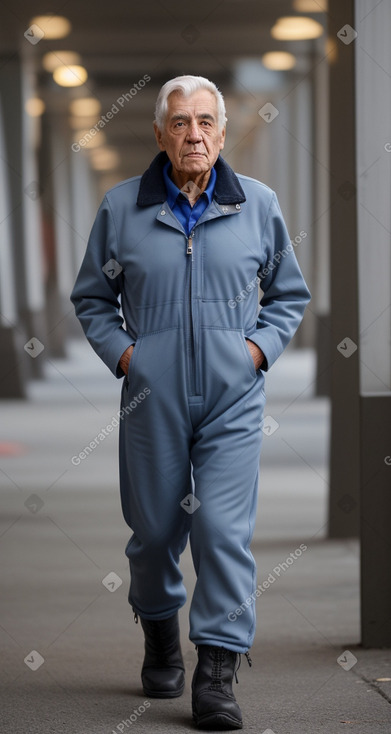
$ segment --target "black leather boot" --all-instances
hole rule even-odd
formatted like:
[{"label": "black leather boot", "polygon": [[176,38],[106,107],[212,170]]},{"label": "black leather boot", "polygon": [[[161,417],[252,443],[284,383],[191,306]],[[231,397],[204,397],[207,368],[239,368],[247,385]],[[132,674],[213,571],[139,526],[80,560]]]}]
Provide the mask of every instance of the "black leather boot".
[{"label": "black leather boot", "polygon": [[222,647],[202,645],[197,647],[198,653],[198,663],[194,672],[192,684],[192,700],[193,718],[199,729],[229,730],[242,728],[242,714],[232,690],[232,683],[238,654]]},{"label": "black leather boot", "polygon": [[169,618],[162,620],[148,620],[140,617],[141,624],[145,635],[145,655],[141,673],[142,683],[145,695],[156,698],[171,698],[180,696],[184,689],[184,667],[180,643],[178,613]]}]

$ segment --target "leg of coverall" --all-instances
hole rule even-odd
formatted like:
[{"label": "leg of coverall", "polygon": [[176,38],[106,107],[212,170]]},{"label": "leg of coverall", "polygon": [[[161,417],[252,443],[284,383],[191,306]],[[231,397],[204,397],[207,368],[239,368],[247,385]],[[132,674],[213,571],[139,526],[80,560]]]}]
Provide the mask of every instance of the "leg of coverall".
[{"label": "leg of coverall", "polygon": [[256,382],[254,387],[225,411],[201,423],[196,433],[191,455],[195,484],[195,495],[201,504],[193,513],[190,540],[197,580],[190,611],[190,639],[197,645],[215,645],[225,647],[236,652],[246,652],[251,646],[255,632],[255,597],[251,604],[246,605],[242,614],[231,622],[229,615],[249,598],[256,588],[256,571],[255,562],[249,547],[254,528],[257,501],[259,460],[262,435],[260,428],[264,398]]},{"label": "leg of coverall", "polygon": [[[131,578],[129,601],[136,612],[145,619],[163,619],[174,615],[186,600],[186,592],[179,567],[179,557],[187,542],[191,519],[180,503],[191,490],[191,469],[189,451],[191,427],[187,410],[181,409],[168,392],[161,390],[161,396],[157,398],[157,387],[151,383],[151,393],[129,415],[125,415],[120,426],[120,478],[122,506],[125,520],[134,532],[125,550],[129,560]],[[131,400],[135,391],[132,385],[131,394],[124,383],[122,395],[122,406]]]}]

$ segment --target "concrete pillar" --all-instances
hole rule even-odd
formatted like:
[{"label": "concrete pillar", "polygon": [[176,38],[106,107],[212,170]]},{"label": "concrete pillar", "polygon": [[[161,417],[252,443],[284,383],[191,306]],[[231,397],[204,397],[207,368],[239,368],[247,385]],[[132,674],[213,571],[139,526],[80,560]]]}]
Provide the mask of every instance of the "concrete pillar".
[{"label": "concrete pillar", "polygon": [[[37,377],[41,375],[45,352],[38,344],[46,345],[46,331],[43,307],[44,303],[42,248],[42,237],[40,215],[40,189],[36,155],[37,129],[40,121],[28,116],[24,107],[26,100],[34,94],[34,71],[16,55],[0,66],[0,86],[3,99],[7,98],[7,114],[3,116],[4,136],[6,148],[7,174],[9,198],[9,223],[12,234],[12,252],[18,333],[21,339],[21,344],[18,348],[20,361],[25,375],[29,374]],[[34,337],[37,349],[32,348],[30,353],[33,358],[29,358],[23,348],[24,344]]]},{"label": "concrete pillar", "polygon": [[315,341],[317,357],[316,380],[316,395],[330,396],[330,375],[331,349],[330,320],[330,243],[329,220],[329,101],[328,87],[329,81],[328,60],[326,58],[314,65],[311,77],[313,101],[312,109],[313,121],[313,150],[314,154],[313,163],[313,217],[310,237],[312,246],[313,258],[313,289],[311,305],[311,311],[316,315],[315,332]]},{"label": "concrete pillar", "polygon": [[360,446],[361,468],[361,595],[362,607],[361,622],[362,642],[365,647],[391,647],[391,554],[390,537],[391,515],[391,346],[391,220],[390,197],[391,169],[391,48],[389,40],[389,30],[391,26],[391,5],[385,2],[376,7],[368,0],[356,0],[355,28],[359,34],[355,45],[356,59],[357,169],[358,208],[360,356],[361,422]]},{"label": "concrete pillar", "polygon": [[36,78],[34,66],[28,54],[21,59],[20,96],[20,107],[18,111],[21,117],[21,174],[22,196],[21,204],[23,249],[23,265],[25,273],[25,303],[21,313],[26,329],[27,339],[31,345],[31,339],[39,341],[45,348],[36,356],[38,349],[33,348],[31,352],[34,358],[30,362],[33,376],[42,377],[42,366],[48,350],[46,317],[45,319],[44,260],[41,200],[41,184],[39,178],[37,150],[40,140],[40,117],[30,117],[25,110],[25,105],[28,99],[36,96]]},{"label": "concrete pillar", "polygon": [[356,215],[355,106],[354,42],[347,44],[336,35],[339,31],[348,25],[354,28],[354,0],[347,0],[343,4],[338,0],[329,0],[329,41],[333,48],[330,66],[330,231],[331,297],[331,427],[330,450],[330,486],[328,516],[328,531],[330,537],[358,536],[360,511],[359,503],[360,461],[358,313],[357,232]]},{"label": "concrete pillar", "polygon": [[[289,168],[285,175],[289,190],[290,209],[289,214],[289,226],[290,236],[296,245],[301,232],[305,232],[307,236],[302,238],[300,243],[294,249],[304,276],[311,291],[313,290],[313,247],[312,224],[314,217],[314,195],[313,158],[314,136],[312,86],[309,78],[304,78],[291,92],[286,99],[291,109],[289,128],[285,131],[289,150]],[[315,324],[311,308],[307,313],[294,342],[295,346],[313,345],[314,341]]]},{"label": "concrete pillar", "polygon": [[89,235],[102,197],[98,187],[98,176],[91,168],[88,155],[85,151],[80,151],[71,155],[70,162],[71,202],[73,230],[72,250],[69,254],[69,260],[66,271],[67,279],[63,278],[62,283],[62,299],[64,303],[64,309],[71,313],[70,317],[67,321],[69,334],[80,335],[81,331],[80,325],[74,314],[73,306],[69,303],[69,294],[73,287],[75,279],[85,253]]},{"label": "concrete pillar", "polygon": [[92,171],[87,153],[83,151],[76,152],[78,153],[73,152],[70,161],[71,203],[72,208],[73,234],[73,251],[71,254],[71,263],[72,265],[70,279],[71,287],[73,287],[73,281],[84,256],[89,234],[99,206],[101,197],[98,188],[98,174]]},{"label": "concrete pillar", "polygon": [[[12,255],[12,239],[11,202],[8,171],[9,167],[3,164],[0,168],[0,366],[0,398],[21,398],[25,396],[24,382],[22,378],[21,361],[21,354],[22,342],[17,330],[17,309],[15,287],[15,265]],[[7,160],[3,121],[3,104],[0,96],[0,157],[3,162]]]},{"label": "concrete pillar", "polygon": [[52,321],[50,329],[52,349],[57,356],[63,356],[65,352],[65,345],[67,334],[67,320],[65,316],[70,310],[69,294],[72,286],[73,274],[72,260],[74,244],[74,224],[71,195],[71,145],[71,138],[64,114],[60,115],[52,114],[50,120],[50,144],[52,177],[52,201],[54,244],[54,255],[50,278],[51,282]]}]

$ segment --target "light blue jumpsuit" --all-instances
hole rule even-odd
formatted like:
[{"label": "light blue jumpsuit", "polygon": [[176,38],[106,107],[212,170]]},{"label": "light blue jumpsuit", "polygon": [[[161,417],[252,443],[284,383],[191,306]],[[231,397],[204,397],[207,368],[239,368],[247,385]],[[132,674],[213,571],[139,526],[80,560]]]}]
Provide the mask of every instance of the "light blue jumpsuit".
[{"label": "light blue jumpsuit", "polygon": [[[215,165],[217,176],[213,200],[202,214],[189,238],[167,204],[162,168],[168,159],[165,153],[158,154],[145,174],[119,183],[106,194],[93,225],[87,249],[71,298],[85,333],[93,348],[117,377],[123,377],[118,361],[128,346],[136,344],[122,388],[119,446],[121,499],[124,516],[133,533],[126,548],[131,574],[129,601],[139,616],[160,620],[174,614],[187,600],[179,559],[189,537],[197,579],[190,610],[190,639],[197,645],[218,645],[243,654],[251,647],[255,632],[255,603],[248,604],[234,622],[230,613],[245,603],[257,586],[255,564],[250,548],[255,522],[264,401],[264,371],[269,369],[291,339],[300,322],[309,296],[274,193],[260,182],[234,173],[220,155]],[[264,365],[256,372],[245,338],[255,341],[265,355]],[[258,282],[264,293],[259,311]]]}]

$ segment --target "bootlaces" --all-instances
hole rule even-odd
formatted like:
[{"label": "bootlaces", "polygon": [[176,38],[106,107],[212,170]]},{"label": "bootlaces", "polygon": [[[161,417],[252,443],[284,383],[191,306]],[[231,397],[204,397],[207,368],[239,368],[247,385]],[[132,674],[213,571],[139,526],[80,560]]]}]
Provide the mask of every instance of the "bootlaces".
[{"label": "bootlaces", "polygon": [[224,660],[225,651],[221,649],[217,649],[213,651],[213,655],[212,659],[213,661],[211,675],[211,689],[220,689],[222,682],[222,664]]}]

